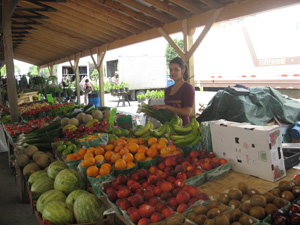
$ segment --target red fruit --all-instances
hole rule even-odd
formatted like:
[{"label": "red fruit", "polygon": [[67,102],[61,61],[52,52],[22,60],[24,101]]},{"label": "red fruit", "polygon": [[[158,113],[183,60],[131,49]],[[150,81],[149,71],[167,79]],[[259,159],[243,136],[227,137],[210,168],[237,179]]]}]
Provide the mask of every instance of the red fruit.
[{"label": "red fruit", "polygon": [[142,203],[143,205],[144,199],[143,201],[143,196],[142,196],[139,194],[135,194],[130,200],[131,205],[135,207],[139,207]]},{"label": "red fruit", "polygon": [[149,168],[149,172],[152,174],[156,174],[155,173],[158,169],[158,167],[156,166],[152,166]]},{"label": "red fruit", "polygon": [[109,186],[106,190],[106,194],[107,194],[111,191],[115,191],[115,189],[111,186],[110,188]]},{"label": "red fruit", "polygon": [[156,185],[157,180],[158,180],[157,176],[153,175],[150,175],[147,180],[148,184],[151,185]]},{"label": "red fruit", "polygon": [[176,161],[176,164],[181,164],[185,159],[182,157],[177,157],[175,161]]},{"label": "red fruit", "polygon": [[200,153],[198,151],[194,150],[190,152],[190,157],[194,158],[198,158],[200,155]]},{"label": "red fruit", "polygon": [[200,152],[200,156],[199,157],[200,159],[204,159],[207,155],[207,152],[203,150],[201,151]]},{"label": "red fruit", "polygon": [[149,225],[151,222],[151,220],[147,218],[141,218],[138,223],[138,225]]},{"label": "red fruit", "polygon": [[130,179],[127,180],[127,184],[125,184],[129,187],[131,184],[135,182],[135,180],[134,180],[130,178]]},{"label": "red fruit", "polygon": [[193,186],[186,185],[181,189],[184,191],[189,192],[189,189]]},{"label": "red fruit", "polygon": [[172,196],[175,197],[176,197],[178,192],[182,190],[180,188],[176,188],[172,190]]},{"label": "red fruit", "polygon": [[180,213],[181,213],[185,212],[188,207],[186,204],[180,204],[177,208],[177,212]]},{"label": "red fruit", "polygon": [[132,193],[133,191],[133,193],[136,192],[136,190],[137,190],[141,187],[139,183],[135,181],[133,182],[129,185],[129,187]]},{"label": "red fruit", "polygon": [[172,167],[170,166],[175,166],[176,165],[176,161],[174,159],[170,158],[166,158],[165,161],[165,165],[169,167],[169,166]]},{"label": "red fruit", "polygon": [[155,211],[161,213],[161,211],[165,208],[167,208],[167,205],[165,203],[161,202],[160,201],[157,205],[156,203],[155,210]]},{"label": "red fruit", "polygon": [[151,215],[150,219],[153,223],[157,223],[161,221],[163,218],[164,217],[160,214],[161,213],[155,212]]},{"label": "red fruit", "polygon": [[151,197],[152,198],[154,196],[154,192],[151,190],[146,190],[143,195],[143,196],[145,200],[145,201],[149,201]]},{"label": "red fruit", "polygon": [[134,211],[140,212],[139,211],[136,207],[131,207],[129,208],[128,208],[126,212],[127,212],[128,216],[129,215]]},{"label": "red fruit", "polygon": [[169,183],[174,183],[176,179],[174,179],[176,178],[172,176],[168,176],[166,179],[166,181],[171,182]]},{"label": "red fruit", "polygon": [[109,191],[109,193],[107,193],[108,198],[111,202],[115,202],[118,198],[117,193],[115,190],[111,190],[113,191]]},{"label": "red fruit", "polygon": [[164,171],[166,172],[170,172],[172,169],[172,167],[165,167]]},{"label": "red fruit", "polygon": [[162,191],[160,187],[158,186],[156,186],[153,191],[154,191],[154,192],[156,196],[160,196],[160,195]]},{"label": "red fruit", "polygon": [[188,171],[187,173],[186,171],[187,179],[194,177],[196,175],[195,172],[196,171]]},{"label": "red fruit", "polygon": [[155,174],[157,177],[161,177],[161,176],[163,173],[163,171],[159,170],[158,169],[155,173]]},{"label": "red fruit", "polygon": [[216,157],[215,157],[210,160],[213,162],[218,162],[220,160]]},{"label": "red fruit", "polygon": [[118,185],[119,185],[122,184],[120,185],[124,184],[124,186],[127,182],[127,176],[123,174],[119,174],[116,179]]},{"label": "red fruit", "polygon": [[130,219],[133,223],[137,223],[140,219],[141,218],[139,212],[140,211],[133,211],[130,215]]},{"label": "red fruit", "polygon": [[178,205],[178,203],[175,197],[170,197],[172,198],[169,198],[167,202],[168,206],[169,206],[174,209],[176,209]]},{"label": "red fruit", "polygon": [[211,162],[211,158],[205,158],[204,160],[204,164],[210,164]]},{"label": "red fruit", "polygon": [[[222,158],[220,158],[218,162],[222,165],[225,164],[227,164],[228,161],[226,159]],[[298,179],[299,179],[298,181],[300,181],[300,177],[300,174],[296,175],[294,179],[295,179],[297,180]],[[297,176],[299,177],[296,179]]]},{"label": "red fruit", "polygon": [[199,192],[198,188],[194,186],[190,186],[190,187],[187,192],[189,193],[190,197],[195,198],[197,198],[199,194]]},{"label": "red fruit", "polygon": [[148,180],[144,179],[139,179],[138,181],[141,185]]},{"label": "red fruit", "polygon": [[119,205],[122,210],[126,210],[131,207],[131,204],[128,199],[122,199],[120,203],[120,205]]},{"label": "red fruit", "polygon": [[212,167],[212,168],[216,168],[220,166],[219,162],[213,162],[211,163]]},{"label": "red fruit", "polygon": [[196,166],[202,166],[203,162],[203,160],[200,160],[196,162],[195,165]]},{"label": "red fruit", "polygon": [[146,190],[152,190],[153,192],[153,189],[157,186],[152,185],[148,185],[146,188]]},{"label": "red fruit", "polygon": [[165,201],[173,195],[169,192],[162,192],[160,196],[161,200]]},{"label": "red fruit", "polygon": [[145,190],[148,185],[149,185],[148,182],[146,182],[146,181],[142,183],[142,186]]},{"label": "red fruit", "polygon": [[181,179],[177,179],[176,181],[175,179],[174,186],[178,188],[182,188],[185,184],[185,182]]},{"label": "red fruit", "polygon": [[205,193],[201,192],[201,194],[200,192],[197,199],[200,200],[200,199],[205,201],[209,199],[208,195]]},{"label": "red fruit", "polygon": [[145,178],[146,179],[148,175],[149,171],[148,173],[148,170],[144,169],[139,169],[137,172],[139,179],[141,179]]},{"label": "red fruit", "polygon": [[165,180],[161,178],[159,178],[156,184],[156,186],[157,186],[161,187],[160,186],[164,181],[165,183]]},{"label": "red fruit", "polygon": [[171,191],[173,189],[173,185],[169,182],[166,181],[164,182],[160,185],[160,187],[162,191],[167,192]]},{"label": "red fruit", "polygon": [[136,181],[140,180],[139,179],[139,177],[137,173],[135,172],[131,174],[131,178]]},{"label": "red fruit", "polygon": [[208,171],[212,169],[212,165],[211,164],[207,164],[205,162],[202,166],[202,169],[206,171]]},{"label": "red fruit", "polygon": [[187,177],[186,173],[182,172],[180,173],[178,173],[176,177],[176,179],[180,179],[185,180],[187,179]]},{"label": "red fruit", "polygon": [[199,175],[203,173],[203,170],[202,170],[198,168],[195,170],[195,175]]},{"label": "red fruit", "polygon": [[185,161],[181,163],[182,166],[186,167],[191,164],[190,163],[189,161]]},{"label": "red fruit", "polygon": [[177,165],[175,168],[175,173],[177,174],[181,172],[186,172],[186,166],[181,165]]},{"label": "red fruit", "polygon": [[118,184],[116,180],[115,180],[113,181],[112,182],[112,188],[113,186],[116,190]]},{"label": "red fruit", "polygon": [[158,168],[158,169],[163,170],[164,170],[166,166],[165,165],[164,163],[159,163]]},{"label": "red fruit", "polygon": [[149,199],[149,204],[153,206],[154,207],[159,203],[161,202],[158,197],[154,196]]},{"label": "red fruit", "polygon": [[162,179],[166,179],[169,175],[169,173],[167,172],[163,172],[160,177]]},{"label": "red fruit", "polygon": [[188,202],[187,206],[189,207],[197,201],[197,198],[191,198]]},{"label": "red fruit", "polygon": [[174,213],[174,211],[168,208],[166,208],[162,210],[161,213],[164,217],[165,218],[167,218],[173,215]]},{"label": "red fruit", "polygon": [[188,192],[182,190],[178,192],[176,198],[176,199],[179,204],[184,204],[182,203],[186,204],[190,199],[190,196]]},{"label": "red fruit", "polygon": [[187,169],[185,170],[190,171],[195,171],[196,170],[196,166],[192,165],[187,166]]},{"label": "red fruit", "polygon": [[155,210],[154,207],[148,204],[144,204],[139,207],[139,212],[141,216],[146,218],[150,218],[150,217]]},{"label": "red fruit", "polygon": [[120,204],[123,199],[117,199],[115,203],[117,205],[115,206],[120,206]]},{"label": "red fruit", "polygon": [[127,189],[122,189],[118,191],[117,194],[118,198],[123,199],[128,197],[130,193],[130,191],[129,193]]},{"label": "red fruit", "polygon": [[216,157],[214,153],[213,152],[209,152],[208,154],[207,152],[207,157],[212,159],[212,158]]},{"label": "red fruit", "polygon": [[144,190],[140,188],[141,189],[137,189],[135,193],[138,194],[139,194],[143,196]]},{"label": "red fruit", "polygon": [[106,194],[107,193],[107,189],[111,187],[112,187],[110,183],[106,183],[102,185],[102,192],[103,190]]}]

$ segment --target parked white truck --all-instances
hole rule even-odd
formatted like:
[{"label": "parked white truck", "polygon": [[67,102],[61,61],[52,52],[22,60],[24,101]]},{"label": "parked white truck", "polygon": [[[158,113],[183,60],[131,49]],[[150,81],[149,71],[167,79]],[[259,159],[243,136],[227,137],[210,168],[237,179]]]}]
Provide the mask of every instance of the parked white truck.
[{"label": "parked white truck", "polygon": [[146,93],[147,90],[152,90],[163,89],[167,87],[167,75],[166,60],[165,56],[119,56],[112,59],[106,60],[106,74],[107,78],[117,77],[119,80],[119,82],[127,82],[129,85],[129,97],[132,99],[136,99],[136,96],[142,93]]}]

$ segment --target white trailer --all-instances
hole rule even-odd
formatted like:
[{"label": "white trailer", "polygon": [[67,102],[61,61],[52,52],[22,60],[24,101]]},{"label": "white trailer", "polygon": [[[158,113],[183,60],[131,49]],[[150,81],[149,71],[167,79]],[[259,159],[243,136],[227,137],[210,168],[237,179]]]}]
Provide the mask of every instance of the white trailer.
[{"label": "white trailer", "polygon": [[107,78],[117,77],[119,80],[119,82],[127,82],[129,85],[129,97],[132,99],[136,99],[136,96],[142,93],[144,93],[148,90],[163,89],[167,87],[167,75],[166,60],[165,56],[119,56],[112,59],[106,61],[106,72]]}]

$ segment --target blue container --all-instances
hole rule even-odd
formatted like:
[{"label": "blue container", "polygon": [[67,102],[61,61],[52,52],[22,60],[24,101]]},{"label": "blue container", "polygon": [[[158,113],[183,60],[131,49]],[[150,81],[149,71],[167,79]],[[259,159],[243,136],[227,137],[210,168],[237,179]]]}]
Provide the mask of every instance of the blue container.
[{"label": "blue container", "polygon": [[92,94],[88,94],[89,104],[94,104],[96,108],[99,107],[100,107],[100,97],[98,93],[90,93]]},{"label": "blue container", "polygon": [[300,121],[298,122],[297,123],[291,130],[291,132],[290,132],[292,137],[296,139],[300,139]]}]

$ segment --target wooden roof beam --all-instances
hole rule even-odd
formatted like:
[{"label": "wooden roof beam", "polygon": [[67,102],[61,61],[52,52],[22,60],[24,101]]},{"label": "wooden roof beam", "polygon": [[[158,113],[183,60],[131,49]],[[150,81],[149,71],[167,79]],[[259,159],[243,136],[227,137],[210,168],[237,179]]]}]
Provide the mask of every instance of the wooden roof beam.
[{"label": "wooden roof beam", "polygon": [[41,8],[28,8],[18,7],[14,10],[17,11],[27,11],[31,12],[42,11],[52,12],[56,12],[56,9],[51,7]]},{"label": "wooden roof beam", "polygon": [[138,10],[145,14],[147,14],[152,17],[158,19],[158,20],[163,22],[164,23],[169,23],[173,21],[175,19],[167,14],[160,12],[156,11],[153,7],[149,7],[139,3],[135,1],[129,0],[118,0],[118,2],[122,3]]},{"label": "wooden roof beam", "polygon": [[65,0],[25,0],[28,2],[49,2],[60,3],[64,3],[67,1]]},{"label": "wooden roof beam", "polygon": [[195,2],[196,1],[188,0],[183,0],[185,1],[179,0],[168,0],[171,2],[183,8],[184,8],[189,11],[193,12],[195,14],[199,14],[204,12],[204,11],[200,6],[200,5]]},{"label": "wooden roof beam", "polygon": [[20,15],[15,13],[10,17],[13,18],[19,18],[34,19],[49,19],[49,17],[41,15],[42,14],[32,12],[36,15]]},{"label": "wooden roof beam", "polygon": [[212,8],[216,8],[215,9],[219,8],[224,7],[224,3],[223,5],[220,1],[214,0],[200,0],[200,1],[209,6]]},{"label": "wooden roof beam", "polygon": [[152,27],[157,27],[163,25],[161,24],[163,23],[156,19],[154,19],[148,16],[146,16],[142,13],[141,12],[137,12],[125,6],[118,2],[115,2],[111,0],[92,0],[92,1],[108,7],[120,12],[121,13],[127,14],[129,16],[146,24]]},{"label": "wooden roof beam", "polygon": [[12,24],[15,25],[33,25],[31,24],[41,25],[42,23],[35,21],[22,22],[12,21]]}]

